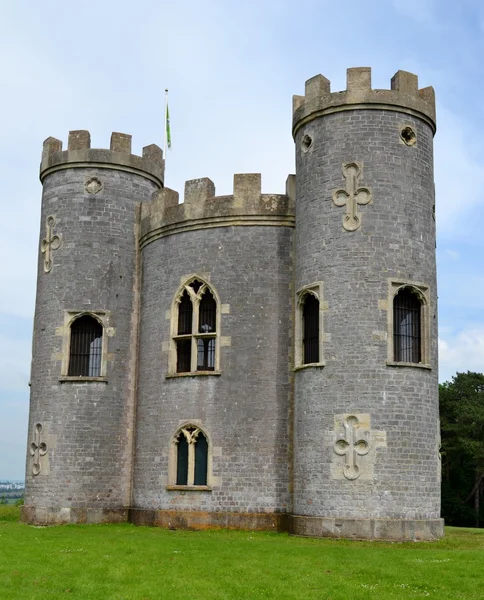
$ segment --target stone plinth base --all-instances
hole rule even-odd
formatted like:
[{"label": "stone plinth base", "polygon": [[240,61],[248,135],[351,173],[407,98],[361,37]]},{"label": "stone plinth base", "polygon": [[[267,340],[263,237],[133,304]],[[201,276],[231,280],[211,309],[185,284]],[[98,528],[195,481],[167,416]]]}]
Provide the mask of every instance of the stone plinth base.
[{"label": "stone plinth base", "polygon": [[414,520],[330,518],[293,515],[278,513],[249,513],[158,510],[127,508],[78,508],[58,507],[52,508],[29,506],[21,506],[21,519],[23,523],[39,525],[115,523],[129,522],[136,525],[161,527],[171,529],[201,530],[208,529],[234,529],[243,530],[288,531],[293,535],[312,537],[325,537],[364,540],[411,541],[428,541],[437,540],[443,537],[444,519]]},{"label": "stone plinth base", "polygon": [[154,526],[172,529],[189,529],[193,530],[214,529],[231,529],[288,531],[288,515],[279,513],[265,513],[207,512],[137,509],[129,509],[129,521],[135,525]]},{"label": "stone plinth base", "polygon": [[39,525],[52,525],[72,523],[88,523],[92,524],[97,523],[117,523],[126,522],[128,518],[128,509],[122,508],[115,509],[111,508],[97,508],[93,507],[85,508],[55,507],[38,507],[25,505],[21,507],[21,520],[23,523]]},{"label": "stone plinth base", "polygon": [[413,520],[385,519],[360,519],[315,517],[295,515],[291,515],[289,521],[289,532],[294,535],[313,537],[324,537],[368,540],[405,541],[431,541],[441,539],[444,534],[444,519]]}]

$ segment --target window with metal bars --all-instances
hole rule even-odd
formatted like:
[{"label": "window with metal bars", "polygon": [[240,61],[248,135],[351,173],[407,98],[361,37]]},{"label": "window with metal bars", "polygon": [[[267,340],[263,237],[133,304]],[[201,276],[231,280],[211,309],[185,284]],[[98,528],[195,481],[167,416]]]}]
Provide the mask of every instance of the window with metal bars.
[{"label": "window with metal bars", "polygon": [[180,486],[206,486],[208,481],[208,457],[209,451],[208,438],[199,427],[192,425],[186,425],[179,430],[175,436],[176,462],[176,476],[175,485]]},{"label": "window with metal bars", "polygon": [[422,304],[417,294],[409,288],[403,288],[395,296],[393,302],[393,331],[394,361],[399,362],[420,363],[422,360],[422,329],[421,322]]},{"label": "window with metal bars", "polygon": [[178,310],[174,340],[176,352],[176,373],[214,371],[216,365],[217,329],[217,304],[214,295],[206,283],[195,279],[188,284],[185,284],[183,292],[177,304]]},{"label": "window with metal bars", "polygon": [[303,364],[319,363],[319,340],[320,336],[319,327],[319,301],[312,293],[307,293],[305,297],[302,310],[303,324]]},{"label": "window with metal bars", "polygon": [[68,376],[74,376],[97,377],[101,376],[103,327],[96,319],[89,315],[83,315],[75,320],[71,325],[70,330],[70,346]]}]

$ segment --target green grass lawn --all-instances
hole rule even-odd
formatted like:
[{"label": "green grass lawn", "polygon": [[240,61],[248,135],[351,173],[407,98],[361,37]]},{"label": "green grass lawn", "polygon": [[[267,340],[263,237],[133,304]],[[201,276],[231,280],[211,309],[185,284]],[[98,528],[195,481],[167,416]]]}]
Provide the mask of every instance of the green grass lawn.
[{"label": "green grass lawn", "polygon": [[484,599],[484,530],[447,528],[445,539],[439,542],[398,544],[289,537],[285,534],[223,531],[186,532],[122,525],[70,525],[50,527],[34,527],[18,523],[18,507],[2,506],[0,510],[0,599],[43,600],[62,598],[115,600],[282,599],[355,600],[379,599]]}]

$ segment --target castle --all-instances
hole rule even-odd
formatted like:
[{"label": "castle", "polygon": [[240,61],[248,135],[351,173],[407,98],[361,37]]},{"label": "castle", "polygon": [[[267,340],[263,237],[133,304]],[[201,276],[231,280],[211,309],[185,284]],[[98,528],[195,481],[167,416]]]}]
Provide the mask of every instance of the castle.
[{"label": "castle", "polygon": [[163,186],[164,160],[158,145],[145,146],[141,157],[131,154],[131,135],[112,133],[110,149],[91,149],[89,131],[70,131],[67,151],[55,137],[44,142],[40,175],[43,191],[34,333],[24,522],[44,524],[74,522],[129,522],[175,528],[217,527],[286,530],[298,535],[397,540],[437,539],[443,535],[440,498],[433,139],[436,128],[434,89],[419,89],[416,75],[398,70],[388,90],[372,89],[370,68],[348,69],[346,91],[332,93],[329,81],[320,74],[306,82],[305,95],[293,99],[293,131],[297,174],[288,176],[285,195],[261,194],[260,174],[235,174],[232,196],[216,196],[214,183],[206,178],[187,181],[182,204],[176,192]]}]

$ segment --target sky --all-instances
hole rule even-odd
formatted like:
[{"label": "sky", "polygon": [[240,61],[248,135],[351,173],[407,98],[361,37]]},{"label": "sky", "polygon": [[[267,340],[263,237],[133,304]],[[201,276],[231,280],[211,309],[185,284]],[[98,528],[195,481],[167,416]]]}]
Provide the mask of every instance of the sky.
[{"label": "sky", "polygon": [[137,0],[89,0],[63,1],[0,0],[0,71],[2,75],[0,102],[0,173],[2,216],[0,243],[0,479],[24,479],[27,433],[32,324],[35,295],[41,192],[38,174],[43,139],[53,135],[67,144],[68,130],[89,129],[93,147],[108,148],[112,130],[133,135],[133,153],[140,153],[142,147],[152,143],[163,144],[164,88],[169,88],[172,147],[167,156],[165,185],[183,193],[184,180],[208,176],[215,182],[217,195],[231,194],[234,173],[261,172],[263,192],[284,193],[287,174],[294,172],[294,150],[291,135],[292,94],[304,94],[304,82],[320,72],[331,80],[333,91],[344,89],[347,67],[371,66],[373,88],[389,88],[392,75],[400,68],[418,74],[420,87],[435,86],[438,130],[435,139],[435,173],[437,201],[440,381],[449,381],[457,371],[484,371],[484,290],[482,217],[484,181],[484,4],[479,0],[352,0],[331,3],[325,0],[245,0],[241,3],[219,0]]}]

